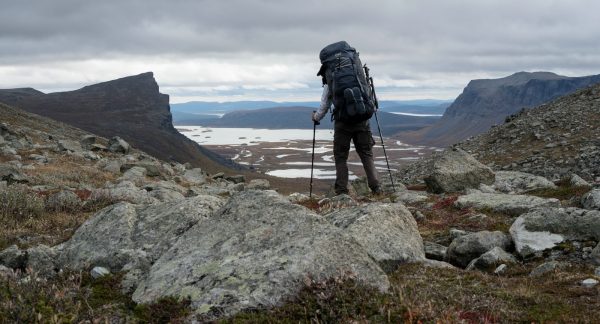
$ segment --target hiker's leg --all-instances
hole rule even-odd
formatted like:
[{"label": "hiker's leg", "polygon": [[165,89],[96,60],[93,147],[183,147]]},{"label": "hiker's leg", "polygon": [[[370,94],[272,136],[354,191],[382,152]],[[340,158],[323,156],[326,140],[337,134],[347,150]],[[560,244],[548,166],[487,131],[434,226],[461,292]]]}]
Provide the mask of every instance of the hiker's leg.
[{"label": "hiker's leg", "polygon": [[347,163],[352,135],[342,122],[335,122],[334,131],[334,157],[336,169],[336,176],[335,187],[334,187],[336,194],[348,193],[348,170]]},{"label": "hiker's leg", "polygon": [[368,123],[365,125],[361,125],[354,134],[353,139],[354,145],[363,165],[366,174],[369,187],[374,192],[380,191],[380,185],[377,174],[377,171],[375,167],[372,149],[375,143]]}]

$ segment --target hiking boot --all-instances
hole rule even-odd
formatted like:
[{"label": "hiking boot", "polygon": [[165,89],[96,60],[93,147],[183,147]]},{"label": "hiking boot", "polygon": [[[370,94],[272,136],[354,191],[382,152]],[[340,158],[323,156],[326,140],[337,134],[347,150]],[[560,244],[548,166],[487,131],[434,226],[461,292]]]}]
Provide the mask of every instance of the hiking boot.
[{"label": "hiking boot", "polygon": [[379,186],[373,189],[371,189],[373,195],[380,195],[384,194],[384,193],[383,189]]}]

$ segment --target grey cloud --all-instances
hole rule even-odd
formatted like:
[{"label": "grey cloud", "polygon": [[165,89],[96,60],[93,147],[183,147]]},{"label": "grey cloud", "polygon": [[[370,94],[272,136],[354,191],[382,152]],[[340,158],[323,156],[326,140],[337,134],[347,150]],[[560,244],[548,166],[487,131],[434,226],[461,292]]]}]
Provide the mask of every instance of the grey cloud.
[{"label": "grey cloud", "polygon": [[34,62],[52,62],[123,57],[147,60],[161,55],[180,60],[194,57],[225,58],[242,62],[249,56],[276,55],[284,56],[299,55],[304,61],[317,60],[318,51],[328,43],[344,38],[361,51],[361,56],[383,75],[395,79],[423,80],[431,76],[446,74],[446,79],[463,80],[457,74],[470,73],[474,75],[510,73],[521,70],[540,69],[592,75],[600,70],[600,20],[596,17],[600,9],[600,3],[586,0],[566,1],[483,1],[473,0],[439,1],[428,0],[414,1],[383,0],[379,1],[253,0],[153,1],[149,0],[97,1],[58,0],[50,1],[16,1],[4,0],[0,13],[0,66],[25,65]]}]

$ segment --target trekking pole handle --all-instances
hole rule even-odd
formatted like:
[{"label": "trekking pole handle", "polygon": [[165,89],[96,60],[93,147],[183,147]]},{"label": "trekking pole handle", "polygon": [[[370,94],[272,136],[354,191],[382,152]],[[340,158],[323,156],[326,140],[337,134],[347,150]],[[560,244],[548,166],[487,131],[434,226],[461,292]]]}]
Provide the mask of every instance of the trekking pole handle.
[{"label": "trekking pole handle", "polygon": [[[320,125],[320,122],[319,121],[315,121],[313,118],[314,125],[317,126],[315,125]],[[313,117],[314,115],[317,111],[315,110],[313,110]]]}]

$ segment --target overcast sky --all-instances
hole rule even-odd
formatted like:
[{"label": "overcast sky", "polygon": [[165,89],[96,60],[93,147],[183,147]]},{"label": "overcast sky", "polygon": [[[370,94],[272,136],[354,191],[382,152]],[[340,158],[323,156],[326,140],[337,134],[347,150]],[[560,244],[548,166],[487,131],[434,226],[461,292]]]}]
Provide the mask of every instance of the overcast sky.
[{"label": "overcast sky", "polygon": [[518,71],[550,71],[569,76],[600,74],[600,1],[587,0],[563,1],[543,0],[513,1],[460,0],[456,1],[402,0],[376,1],[256,0],[154,1],[147,0],[93,1],[72,0],[34,1],[0,0],[0,88],[31,87],[47,92],[77,89],[85,85],[153,70],[162,93],[171,94],[171,102],[198,100],[232,101],[237,100],[317,101],[320,97],[320,79],[315,76],[319,66],[318,53],[326,44],[345,39],[360,52],[362,60],[370,65],[381,99],[456,98],[470,79],[503,77]]}]

